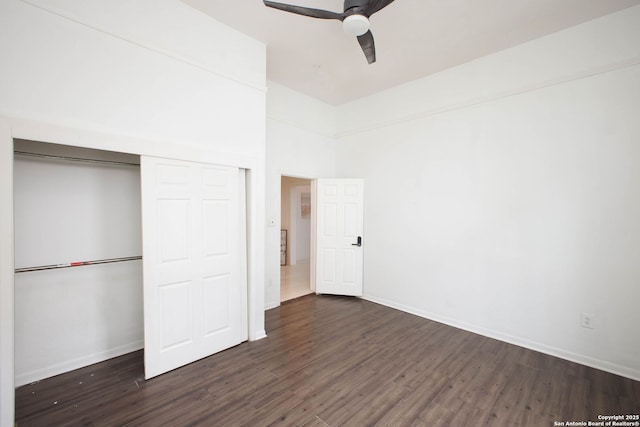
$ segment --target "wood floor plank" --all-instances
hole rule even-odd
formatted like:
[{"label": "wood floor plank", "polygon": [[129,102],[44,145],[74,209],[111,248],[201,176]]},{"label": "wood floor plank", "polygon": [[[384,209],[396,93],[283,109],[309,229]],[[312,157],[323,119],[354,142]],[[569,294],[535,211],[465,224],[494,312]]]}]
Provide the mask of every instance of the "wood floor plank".
[{"label": "wood floor plank", "polygon": [[309,427],[372,426],[404,427],[469,425],[480,426],[552,426],[554,421],[595,420],[598,414],[636,414],[640,412],[640,383],[631,380],[460,330],[355,298],[309,295],[286,303],[265,313],[268,337],[260,341],[243,344],[147,381],[143,379],[143,355],[140,351],[16,389],[16,412],[18,427],[61,426],[305,426]]}]

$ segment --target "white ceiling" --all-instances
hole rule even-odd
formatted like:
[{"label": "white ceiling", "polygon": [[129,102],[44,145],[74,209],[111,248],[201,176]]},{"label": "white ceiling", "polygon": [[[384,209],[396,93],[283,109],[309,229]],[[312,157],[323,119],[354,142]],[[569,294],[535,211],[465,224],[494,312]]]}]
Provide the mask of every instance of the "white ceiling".
[{"label": "white ceiling", "polygon": [[[221,22],[267,44],[267,77],[271,80],[330,104],[338,105],[472,60],[640,3],[640,0],[398,0],[371,17],[371,27],[376,43],[377,62],[369,66],[355,38],[343,33],[341,21],[316,19],[267,8],[261,0],[182,0]],[[287,3],[342,12],[343,0],[280,0]]]}]

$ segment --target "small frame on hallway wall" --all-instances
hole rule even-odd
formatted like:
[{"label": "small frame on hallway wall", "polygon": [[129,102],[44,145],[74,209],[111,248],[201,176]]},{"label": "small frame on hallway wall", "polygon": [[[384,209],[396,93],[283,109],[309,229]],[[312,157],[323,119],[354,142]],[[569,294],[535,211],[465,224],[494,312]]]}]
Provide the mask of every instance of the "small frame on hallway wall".
[{"label": "small frame on hallway wall", "polygon": [[309,218],[311,213],[311,196],[309,192],[305,192],[301,193],[301,217],[304,218]]}]

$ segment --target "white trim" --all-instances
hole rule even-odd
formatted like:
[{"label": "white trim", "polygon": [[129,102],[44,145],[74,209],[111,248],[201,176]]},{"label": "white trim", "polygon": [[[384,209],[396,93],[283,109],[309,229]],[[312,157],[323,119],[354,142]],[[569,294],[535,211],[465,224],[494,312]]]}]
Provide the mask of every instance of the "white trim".
[{"label": "white trim", "polygon": [[[473,107],[526,93],[535,91],[607,73],[634,66],[640,65],[640,56],[593,68],[567,75],[554,78],[537,83],[520,86],[490,95],[482,96],[465,100],[457,103],[435,107],[425,111],[411,113],[399,118],[379,122],[374,125],[367,125],[336,133],[335,138],[342,138],[398,125],[454,111]],[[389,90],[398,89],[396,87]],[[375,94],[371,96],[376,96],[379,94]]]},{"label": "white trim", "polygon": [[258,196],[262,195],[263,200],[265,195],[264,173],[263,169],[248,169],[246,173],[247,219],[247,237],[248,293],[248,337],[249,341],[256,341],[266,337],[264,322],[264,312],[265,288],[264,284],[265,272],[265,245],[264,206],[258,203]]},{"label": "white trim", "polygon": [[84,367],[126,354],[143,349],[144,345],[144,341],[137,341],[135,342],[109,349],[105,351],[88,355],[72,360],[67,361],[32,371],[23,373],[15,378],[15,386],[17,387],[67,372]]},{"label": "white trim", "polygon": [[255,158],[221,151],[207,149],[182,141],[179,146],[177,142],[151,140],[144,138],[112,133],[106,131],[54,124],[25,118],[7,117],[10,123],[12,138],[31,140],[125,153],[150,156],[205,163],[210,163],[247,169],[255,169],[257,164]]},{"label": "white trim", "polygon": [[262,330],[257,332],[254,337],[250,337],[250,341],[255,341],[260,340],[267,337],[267,335],[264,329]]},{"label": "white trim", "polygon": [[424,311],[388,300],[370,295],[364,295],[362,299],[382,305],[457,328],[521,347],[553,356],[583,365],[635,380],[640,382],[640,371],[624,366],[615,364],[602,360],[593,358],[518,337],[464,322],[451,318]]},{"label": "white trim", "polygon": [[245,216],[243,222],[245,228],[242,234],[242,248],[247,255],[243,258],[243,270],[247,287],[247,293],[245,299],[247,310],[246,323],[249,341],[256,341],[267,337],[264,327],[264,304],[256,304],[256,301],[264,301],[264,289],[263,280],[259,280],[258,270],[261,264],[256,264],[255,260],[260,258],[256,256],[259,247],[264,245],[264,241],[256,240],[255,237],[259,232],[256,228],[262,221],[254,221],[257,216],[255,196],[252,189],[256,188],[256,180],[259,175],[254,171],[245,168],[241,173],[241,184],[244,197],[243,210]]},{"label": "white trim", "polygon": [[270,310],[279,307],[281,304],[281,302],[270,302],[266,304],[265,305],[265,311],[268,310]]},{"label": "white trim", "polygon": [[13,248],[14,237],[13,216],[13,140],[11,136],[10,121],[0,116],[0,272],[0,426],[9,426],[14,424],[15,399],[14,370],[14,252],[7,248]]},{"label": "white trim", "polygon": [[313,293],[316,293],[316,281],[317,273],[316,275],[317,266],[316,262],[317,258],[317,186],[317,179],[313,179],[311,182],[311,222],[310,226],[311,230],[310,243],[310,288]]},{"label": "white trim", "polygon": [[249,225],[247,222],[248,217],[247,212],[249,200],[248,201],[247,180],[247,170],[243,169],[238,169],[239,183],[238,189],[239,195],[239,207],[238,211],[240,228],[239,244],[240,252],[240,280],[245,291],[242,296],[241,306],[246,310],[243,316],[242,330],[247,333],[246,338],[248,340],[249,311],[248,304],[249,296],[248,279],[249,275],[248,266],[249,266],[248,259],[249,255],[248,250],[248,229]]}]

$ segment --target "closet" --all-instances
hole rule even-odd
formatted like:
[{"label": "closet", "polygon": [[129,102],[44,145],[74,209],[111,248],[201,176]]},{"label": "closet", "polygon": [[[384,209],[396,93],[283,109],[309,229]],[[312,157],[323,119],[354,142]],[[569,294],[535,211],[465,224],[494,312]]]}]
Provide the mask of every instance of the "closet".
[{"label": "closet", "polygon": [[148,156],[142,156],[14,139],[15,322],[15,385],[21,385],[144,348],[145,352],[145,378],[150,378],[248,340],[247,211],[246,170],[236,167]]},{"label": "closet", "polygon": [[14,140],[15,315],[15,382],[18,386],[136,350],[144,347],[140,157],[134,155],[23,140]]}]

